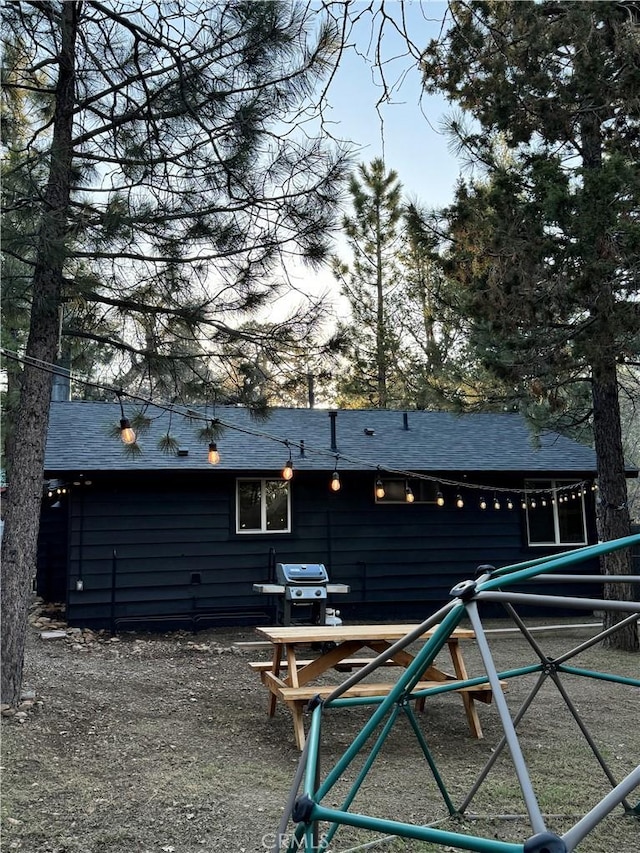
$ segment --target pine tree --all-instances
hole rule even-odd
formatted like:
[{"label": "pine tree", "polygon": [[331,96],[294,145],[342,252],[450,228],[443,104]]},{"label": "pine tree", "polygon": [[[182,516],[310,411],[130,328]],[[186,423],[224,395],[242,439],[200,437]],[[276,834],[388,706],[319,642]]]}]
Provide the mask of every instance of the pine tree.
[{"label": "pine tree", "polygon": [[352,256],[350,265],[338,260],[334,261],[334,272],[350,305],[351,317],[348,327],[351,342],[349,349],[350,368],[342,383],[342,391],[349,398],[377,408],[393,406],[402,395],[396,361],[399,342],[394,329],[393,298],[400,284],[400,270],[397,256],[401,242],[400,227],[403,218],[402,187],[395,170],[387,170],[382,158],[375,158],[370,165],[361,164],[348,182],[353,212],[343,218],[343,228]]},{"label": "pine tree", "polygon": [[[58,359],[60,318],[65,334],[87,338],[129,358],[120,374],[153,376],[169,365],[207,354],[213,356],[238,335],[232,317],[248,318],[279,292],[273,275],[285,253],[319,264],[325,255],[345,166],[343,153],[295,128],[313,115],[308,95],[334,62],[334,29],[319,23],[312,10],[287,2],[188,2],[184,0],[113,4],[74,2],[10,3],[3,8],[4,65],[3,88],[8,112],[21,100],[27,126],[21,142],[12,134],[5,182],[11,189],[6,213],[15,224],[3,242],[3,251],[31,275],[24,294],[29,320],[17,413],[2,545],[2,701],[15,705],[20,695],[28,597],[35,560],[51,379],[48,367]],[[28,211],[34,227],[20,227],[20,211]],[[20,197],[20,184],[32,187]]]},{"label": "pine tree", "polygon": [[[591,421],[598,468],[598,533],[603,541],[629,535],[629,520],[617,380],[618,365],[637,358],[640,341],[638,286],[640,175],[637,167],[640,144],[640,39],[635,5],[611,2],[457,2],[449,5],[453,20],[440,42],[431,44],[423,57],[426,89],[444,92],[472,121],[457,118],[451,126],[469,160],[482,168],[484,180],[462,182],[449,213],[451,245],[448,269],[467,295],[464,307],[475,348],[485,364],[535,402],[557,412],[568,412],[571,403],[590,397],[590,406],[581,416]],[[622,551],[603,558],[604,573],[630,573],[630,556]],[[637,630],[629,625],[612,636],[610,643],[624,649],[638,649]],[[631,585],[605,585],[605,595],[632,598]],[[505,141],[510,157],[496,157],[495,140]]]}]

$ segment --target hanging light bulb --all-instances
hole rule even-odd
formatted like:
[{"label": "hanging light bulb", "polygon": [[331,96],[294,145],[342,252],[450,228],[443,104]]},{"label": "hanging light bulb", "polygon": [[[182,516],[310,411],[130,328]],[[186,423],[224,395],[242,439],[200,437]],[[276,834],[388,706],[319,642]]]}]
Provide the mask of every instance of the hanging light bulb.
[{"label": "hanging light bulb", "polygon": [[208,458],[208,462],[213,465],[218,464],[220,460],[220,455],[215,442],[210,442],[209,445]]},{"label": "hanging light bulb", "polygon": [[120,421],[120,425],[121,439],[125,445],[130,445],[136,442],[136,434],[131,425],[130,420],[124,417]]},{"label": "hanging light bulb", "polygon": [[340,476],[337,470],[334,470],[330,484],[330,488],[335,492],[339,491],[341,488]]},{"label": "hanging light bulb", "polygon": [[501,505],[499,500],[497,496],[494,496],[493,506],[494,510],[499,510],[501,509]]},{"label": "hanging light bulb", "polygon": [[282,478],[286,481],[292,480],[293,474],[293,467],[291,455],[284,466],[282,470]]},{"label": "hanging light bulb", "polygon": [[526,498],[523,498],[521,502],[521,507],[524,511],[525,510],[527,509],[527,505]]},{"label": "hanging light bulb", "polygon": [[537,505],[535,498],[532,497],[531,502],[530,500],[530,505],[532,509],[535,509]]},{"label": "hanging light bulb", "polygon": [[442,491],[438,490],[436,497],[436,503],[439,507],[443,507],[445,504],[445,500]]},{"label": "hanging light bulb", "polygon": [[487,507],[487,503],[485,498],[481,496],[479,505],[481,510],[486,510]]},{"label": "hanging light bulb", "polygon": [[413,492],[410,486],[407,484],[405,488],[405,498],[406,502],[411,503],[413,503],[415,499]]},{"label": "hanging light bulb", "polygon": [[546,496],[543,495],[541,499],[541,503],[542,507],[546,507],[547,505],[547,501]]},{"label": "hanging light bulb", "polygon": [[456,500],[456,507],[460,509],[464,507],[464,501],[461,495],[457,493]]},{"label": "hanging light bulb", "polygon": [[507,509],[509,510],[513,510],[514,506],[513,502],[510,496],[507,499]]},{"label": "hanging light bulb", "polygon": [[385,497],[385,491],[383,481],[379,478],[377,478],[375,486],[375,492],[376,498],[380,500]]}]

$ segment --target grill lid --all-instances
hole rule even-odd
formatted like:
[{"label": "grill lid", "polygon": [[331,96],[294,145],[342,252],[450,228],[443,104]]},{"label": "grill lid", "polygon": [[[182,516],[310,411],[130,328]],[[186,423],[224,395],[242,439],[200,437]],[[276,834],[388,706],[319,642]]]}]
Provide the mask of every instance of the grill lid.
[{"label": "grill lid", "polygon": [[328,575],[324,564],[288,564],[276,563],[276,575],[278,583],[287,584],[323,584],[328,582]]}]

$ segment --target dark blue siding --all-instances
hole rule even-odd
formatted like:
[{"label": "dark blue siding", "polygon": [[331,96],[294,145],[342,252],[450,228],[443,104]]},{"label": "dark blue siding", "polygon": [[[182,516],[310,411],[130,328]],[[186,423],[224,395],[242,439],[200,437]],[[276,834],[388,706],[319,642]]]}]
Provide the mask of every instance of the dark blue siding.
[{"label": "dark blue siding", "polygon": [[[292,534],[235,534],[234,477],[221,472],[213,489],[211,478],[159,474],[119,480],[95,475],[80,497],[76,491],[69,497],[68,559],[68,619],[74,625],[108,626],[114,618],[123,626],[127,620],[162,619],[180,615],[186,623],[272,621],[276,601],[253,592],[252,584],[268,580],[269,552],[273,548],[278,562],[325,562],[332,581],[350,584],[351,594],[334,599],[346,619],[395,618],[420,619],[448,599],[450,589],[460,581],[474,576],[477,565],[488,562],[498,566],[519,562],[541,554],[524,546],[521,510],[482,511],[469,505],[460,511],[450,504],[442,508],[429,504],[397,505],[376,504],[373,495],[374,474],[342,473],[343,488],[337,495],[329,491],[327,475],[297,473],[292,483]],[[83,591],[75,591],[78,578],[83,580]],[[522,477],[504,485],[521,486]]]}]

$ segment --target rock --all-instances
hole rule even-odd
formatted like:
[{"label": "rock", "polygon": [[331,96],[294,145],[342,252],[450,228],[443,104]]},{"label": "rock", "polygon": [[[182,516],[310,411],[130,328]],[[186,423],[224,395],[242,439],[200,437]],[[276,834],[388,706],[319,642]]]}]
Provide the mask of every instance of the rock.
[{"label": "rock", "polygon": [[65,639],[67,635],[66,630],[46,630],[40,632],[40,637],[44,640]]},{"label": "rock", "polygon": [[21,700],[24,701],[31,700],[35,700],[36,696],[36,691],[32,689],[23,689],[21,693]]},{"label": "rock", "polygon": [[32,707],[33,707],[35,703],[34,700],[29,699],[29,700],[22,701],[18,706],[19,711],[20,710],[27,710]]}]

